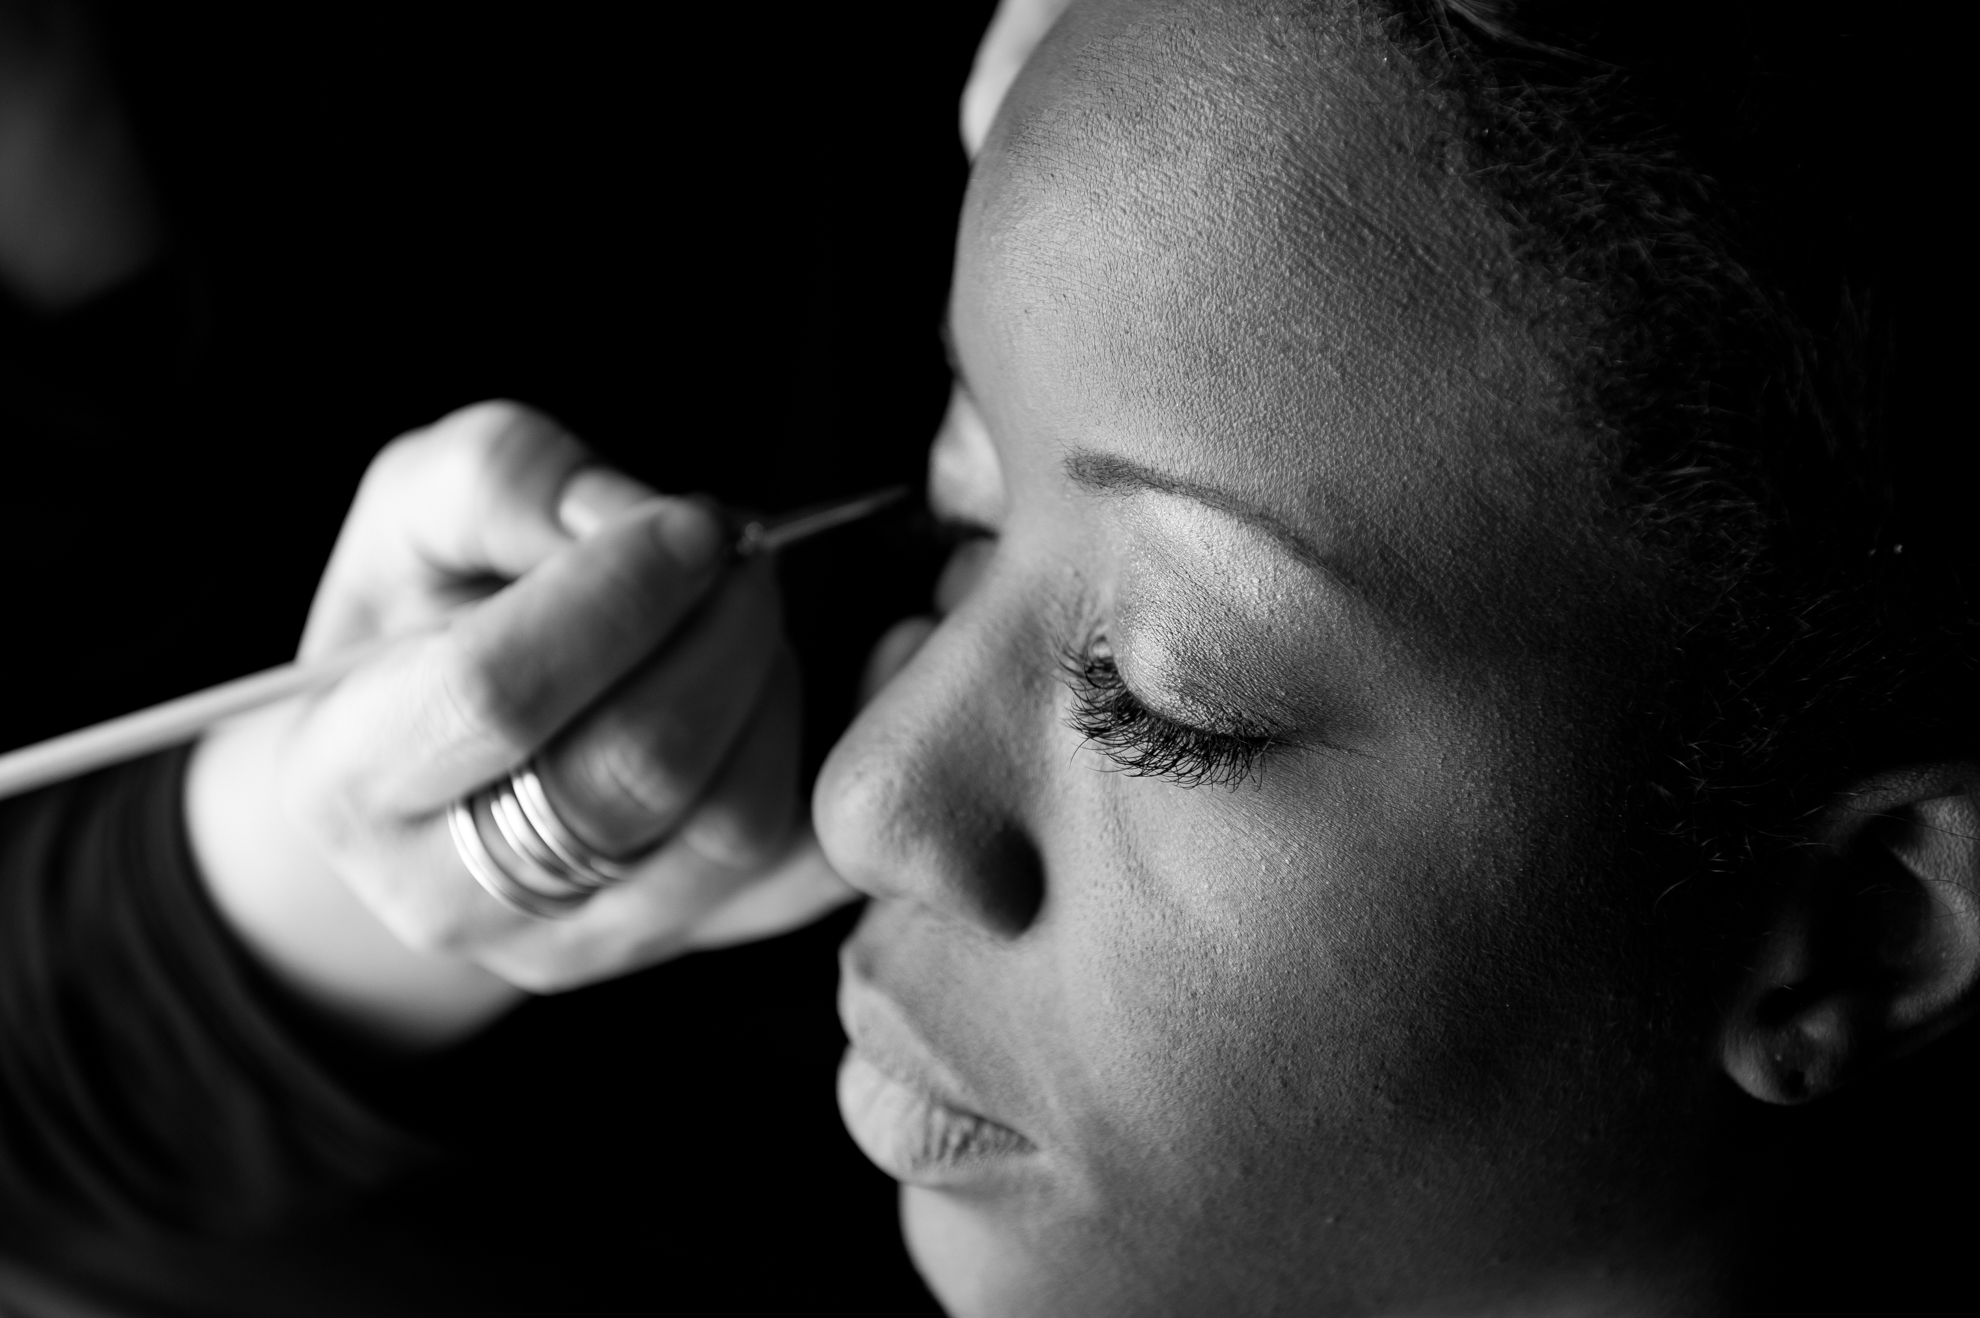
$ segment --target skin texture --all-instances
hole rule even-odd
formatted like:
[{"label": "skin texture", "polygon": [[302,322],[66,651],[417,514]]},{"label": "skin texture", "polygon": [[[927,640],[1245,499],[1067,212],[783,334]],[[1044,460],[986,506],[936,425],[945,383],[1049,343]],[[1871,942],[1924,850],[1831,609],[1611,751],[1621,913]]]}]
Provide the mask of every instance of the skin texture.
[{"label": "skin texture", "polygon": [[[1652,880],[1617,826],[1630,772],[1629,693],[1648,679],[1630,618],[1648,611],[1629,549],[1603,530],[1589,461],[1562,419],[1566,407],[1506,236],[1455,175],[1450,133],[1382,44],[1348,18],[1287,20],[1186,5],[1076,5],[1025,69],[979,157],[962,224],[950,327],[964,389],[932,462],[937,501],[993,534],[944,588],[953,609],[832,755],[814,803],[833,866],[876,899],[846,951],[843,1008],[855,1050],[842,1095],[861,1143],[904,1179],[907,1238],[940,1298],[956,1313],[1486,1312],[1501,1303],[1627,1313],[1695,1303],[1705,1251],[1684,1226],[1686,1170],[1719,1090],[1708,1048],[1665,1047],[1704,1028],[1660,995]],[[1235,787],[1129,775],[1071,727],[1063,656],[1101,635],[1141,701],[1184,724],[1269,726],[1278,742]],[[970,1165],[906,1165],[871,1118],[875,1072],[927,1089],[1022,1136],[1024,1151]]]}]

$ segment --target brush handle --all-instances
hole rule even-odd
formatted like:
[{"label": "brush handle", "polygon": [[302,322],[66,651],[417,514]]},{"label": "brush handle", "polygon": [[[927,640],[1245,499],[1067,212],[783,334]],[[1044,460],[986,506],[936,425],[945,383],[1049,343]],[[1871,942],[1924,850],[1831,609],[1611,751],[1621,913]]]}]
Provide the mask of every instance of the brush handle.
[{"label": "brush handle", "polygon": [[408,634],[402,633],[312,661],[284,664],[0,756],[0,798],[11,797],[63,779],[189,741],[218,722],[285,699],[325,687]]},{"label": "brush handle", "polygon": [[[56,782],[192,740],[217,723],[279,701],[327,687],[354,668],[411,635],[442,628],[449,619],[442,617],[419,629],[359,645],[313,661],[284,664],[0,756],[0,800]],[[741,557],[774,552],[818,533],[877,512],[904,497],[905,487],[894,487],[854,499],[746,525],[734,550]]]}]

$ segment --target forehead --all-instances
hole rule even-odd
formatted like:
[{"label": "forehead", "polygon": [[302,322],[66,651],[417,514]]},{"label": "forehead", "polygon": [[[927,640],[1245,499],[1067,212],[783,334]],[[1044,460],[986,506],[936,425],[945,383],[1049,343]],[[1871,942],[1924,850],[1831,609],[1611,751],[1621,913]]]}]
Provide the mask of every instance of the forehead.
[{"label": "forehead", "polygon": [[1270,499],[1294,521],[1380,524],[1426,500],[1528,511],[1538,473],[1564,446],[1553,358],[1536,336],[1532,285],[1513,256],[1509,228],[1476,199],[1464,176],[1459,139],[1436,100],[1359,9],[1097,2],[1077,4],[1021,78],[973,179],[959,254],[954,333],[992,426],[1058,450],[1100,447]]}]

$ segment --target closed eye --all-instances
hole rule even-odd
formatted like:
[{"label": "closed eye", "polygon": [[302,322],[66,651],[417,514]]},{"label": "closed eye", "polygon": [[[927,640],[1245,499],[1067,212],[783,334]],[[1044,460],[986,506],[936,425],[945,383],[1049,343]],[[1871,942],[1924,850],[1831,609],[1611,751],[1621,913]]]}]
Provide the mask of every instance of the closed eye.
[{"label": "closed eye", "polygon": [[1189,725],[1152,711],[1127,685],[1117,667],[1110,644],[1102,637],[1094,637],[1081,646],[1067,649],[1061,663],[1074,699],[1067,723],[1119,769],[1132,776],[1157,777],[1188,788],[1206,784],[1237,785],[1253,775],[1264,753],[1283,742],[1277,735],[1259,725],[1242,725],[1220,730]]}]

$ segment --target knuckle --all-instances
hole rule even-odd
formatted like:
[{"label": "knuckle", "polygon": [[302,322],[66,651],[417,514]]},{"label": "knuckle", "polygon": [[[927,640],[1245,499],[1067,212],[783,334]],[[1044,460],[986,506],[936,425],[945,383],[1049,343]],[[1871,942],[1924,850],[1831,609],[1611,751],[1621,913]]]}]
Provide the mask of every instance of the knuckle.
[{"label": "knuckle", "polygon": [[426,427],[402,435],[388,443],[374,459],[366,479],[393,488],[416,488],[430,494],[477,495],[506,489],[541,467],[567,467],[580,460],[587,450],[566,430],[548,415],[510,400],[491,400],[460,408]]},{"label": "knuckle", "polygon": [[408,432],[387,442],[373,458],[367,469],[367,479],[375,483],[400,476],[409,467],[417,466],[432,449],[434,444],[431,428]]},{"label": "knuckle", "polygon": [[539,428],[550,428],[554,425],[542,414],[514,400],[495,399],[480,401],[457,409],[443,417],[430,428],[438,441],[466,453],[484,453],[501,444],[512,434]]},{"label": "knuckle", "polygon": [[551,417],[519,402],[498,399],[480,402],[455,410],[429,425],[408,432],[388,442],[373,459],[366,476],[372,479],[402,477],[415,470],[439,468],[442,480],[458,480],[464,474],[511,471],[547,456],[583,452],[582,445]]},{"label": "knuckle", "polygon": [[549,416],[516,402],[501,400],[477,404],[454,415],[459,419],[454,431],[458,458],[469,466],[474,475],[503,487],[545,462],[560,462],[580,456],[583,449],[566,430]]},{"label": "knuckle", "polygon": [[384,445],[368,464],[353,506],[353,520],[359,519],[367,512],[375,513],[381,505],[389,505],[419,484],[421,471],[428,463],[433,452],[433,438],[430,430],[418,430],[397,437]]}]

